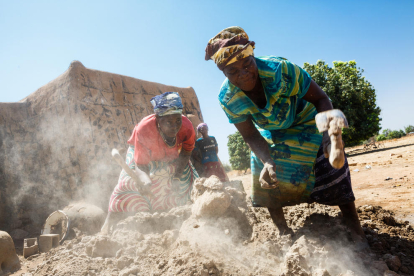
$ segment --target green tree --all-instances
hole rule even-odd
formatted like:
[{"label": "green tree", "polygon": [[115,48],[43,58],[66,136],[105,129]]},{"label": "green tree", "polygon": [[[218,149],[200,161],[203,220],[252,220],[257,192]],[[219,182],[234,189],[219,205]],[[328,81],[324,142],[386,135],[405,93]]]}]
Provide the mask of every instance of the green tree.
[{"label": "green tree", "polygon": [[376,104],[376,97],[375,90],[371,84],[362,76],[363,69],[357,68],[355,61],[342,62],[338,61],[333,62],[333,68],[329,67],[324,61],[319,60],[314,66],[306,62],[303,67],[311,76],[314,81],[325,91],[330,98],[334,107],[343,111],[347,118],[349,124],[349,128],[343,130],[343,136],[345,143],[349,146],[357,145],[361,142],[379,133],[381,119],[379,116],[381,110]]},{"label": "green tree", "polygon": [[410,125],[409,125],[405,127],[404,128],[406,134],[407,134],[411,132],[414,132],[414,126]]},{"label": "green tree", "polygon": [[378,141],[383,141],[387,139],[387,137],[385,135],[381,134],[377,136],[376,139]]},{"label": "green tree", "polygon": [[227,145],[230,158],[229,162],[230,162],[232,168],[236,170],[244,170],[246,171],[249,167],[250,169],[250,149],[244,141],[240,133],[238,131],[234,134],[232,134],[228,136],[228,141]]},{"label": "green tree", "polygon": [[382,134],[386,137],[388,137],[391,131],[390,129],[384,129],[382,132]]}]

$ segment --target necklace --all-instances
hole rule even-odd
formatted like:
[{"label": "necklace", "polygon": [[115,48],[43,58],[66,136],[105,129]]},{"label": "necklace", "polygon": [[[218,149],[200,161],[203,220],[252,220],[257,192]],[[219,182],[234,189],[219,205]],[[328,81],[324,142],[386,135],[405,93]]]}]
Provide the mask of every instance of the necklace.
[{"label": "necklace", "polygon": [[171,148],[175,147],[176,143],[176,136],[169,141],[167,137],[166,138],[164,134],[161,130],[159,126],[159,124],[157,124],[158,132],[159,130],[160,135],[167,146]]}]

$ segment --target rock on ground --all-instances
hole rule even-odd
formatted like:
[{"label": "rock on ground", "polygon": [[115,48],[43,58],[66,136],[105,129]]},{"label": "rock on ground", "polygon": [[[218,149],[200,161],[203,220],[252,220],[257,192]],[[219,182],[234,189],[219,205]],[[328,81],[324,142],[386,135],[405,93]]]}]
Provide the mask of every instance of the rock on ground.
[{"label": "rock on ground", "polygon": [[20,262],[18,257],[16,254],[15,248],[13,240],[10,235],[6,232],[2,231],[0,231],[0,274],[8,272],[12,272],[19,269],[20,267]]},{"label": "rock on ground", "polygon": [[83,232],[90,235],[95,234],[99,232],[104,222],[106,217],[106,213],[100,208],[94,205],[84,202],[79,202],[68,205],[62,210],[69,218],[71,227],[74,227]]}]

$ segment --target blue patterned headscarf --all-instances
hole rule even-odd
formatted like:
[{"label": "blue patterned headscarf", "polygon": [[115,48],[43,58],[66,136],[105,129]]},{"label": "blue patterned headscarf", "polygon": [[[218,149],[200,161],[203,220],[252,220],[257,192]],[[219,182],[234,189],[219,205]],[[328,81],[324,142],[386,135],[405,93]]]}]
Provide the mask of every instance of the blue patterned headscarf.
[{"label": "blue patterned headscarf", "polygon": [[183,107],[181,99],[178,93],[176,92],[166,92],[164,93],[156,96],[151,99],[150,101],[153,106],[155,114],[159,116],[164,116],[174,114],[182,114],[182,111]]}]

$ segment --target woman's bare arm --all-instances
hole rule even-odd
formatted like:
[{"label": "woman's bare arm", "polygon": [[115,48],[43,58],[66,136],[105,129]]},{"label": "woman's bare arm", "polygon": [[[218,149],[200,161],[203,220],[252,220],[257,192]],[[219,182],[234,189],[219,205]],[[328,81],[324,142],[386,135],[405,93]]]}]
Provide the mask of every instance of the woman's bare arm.
[{"label": "woman's bare arm", "polygon": [[[329,98],[325,92],[320,88],[318,84],[312,80],[309,88],[303,99],[313,104],[315,107],[318,113],[329,110],[333,110],[333,106]],[[324,152],[328,151],[327,150],[327,147],[330,143],[330,139],[327,131],[323,132],[323,138]]]},{"label": "woman's bare arm", "polygon": [[192,151],[188,152],[184,150],[182,150],[178,158],[174,161],[176,166],[176,168],[175,177],[179,177],[181,175],[189,161],[192,153]]},{"label": "woman's bare arm", "polygon": [[260,182],[263,188],[271,189],[276,187],[277,179],[275,171],[275,163],[271,157],[267,142],[261,135],[254,125],[250,119],[242,123],[234,124],[242,136],[244,140],[255,154],[262,162],[264,164],[264,168],[261,173],[260,178]]},{"label": "woman's bare arm", "polygon": [[332,104],[327,95],[318,85],[317,83],[312,80],[308,90],[307,92],[303,97],[303,99],[313,104],[315,107],[318,113],[329,110],[332,110],[333,108]]}]

